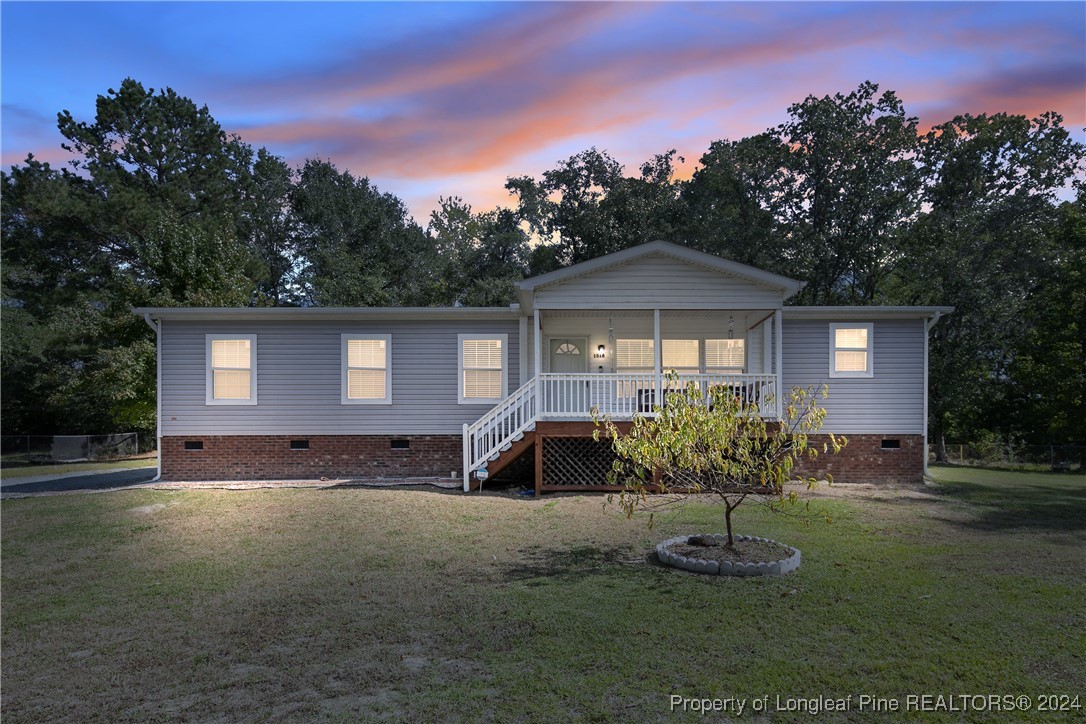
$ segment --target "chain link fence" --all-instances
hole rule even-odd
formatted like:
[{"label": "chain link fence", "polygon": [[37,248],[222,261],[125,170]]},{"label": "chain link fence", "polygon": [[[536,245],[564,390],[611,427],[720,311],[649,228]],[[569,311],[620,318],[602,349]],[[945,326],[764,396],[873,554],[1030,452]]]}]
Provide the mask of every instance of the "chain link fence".
[{"label": "chain link fence", "polygon": [[7,467],[113,460],[133,456],[139,453],[140,438],[136,432],[105,435],[55,435],[51,436],[11,435],[0,436],[0,466]]},{"label": "chain link fence", "polygon": [[[988,443],[945,443],[946,462],[954,464],[1046,470],[1061,472],[1081,472],[1086,461],[1086,446],[1076,445],[995,445]],[[929,462],[935,462],[937,458],[937,445],[928,444]]]}]

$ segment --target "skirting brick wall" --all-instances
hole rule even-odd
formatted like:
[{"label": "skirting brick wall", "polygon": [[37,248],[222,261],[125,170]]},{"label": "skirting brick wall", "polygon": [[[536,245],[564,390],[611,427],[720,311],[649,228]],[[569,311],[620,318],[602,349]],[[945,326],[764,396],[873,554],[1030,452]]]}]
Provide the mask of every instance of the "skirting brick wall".
[{"label": "skirting brick wall", "polygon": [[[161,441],[162,479],[174,481],[307,479],[357,477],[449,477],[451,472],[462,470],[462,439],[460,435],[372,436],[269,436],[265,435],[209,436],[164,436]],[[291,449],[291,440],[308,440],[309,449]],[[409,448],[392,448],[394,441],[409,441]],[[202,443],[203,448],[198,450],[186,449],[186,443]]]},{"label": "skirting brick wall", "polygon": [[[922,482],[925,453],[922,435],[882,435],[845,435],[849,443],[837,454],[822,454],[821,449],[822,442],[829,442],[826,435],[811,435],[811,443],[818,446],[819,456],[814,460],[804,459],[794,471],[798,476],[824,478],[828,472],[835,482],[850,483],[902,484]],[[900,449],[883,449],[883,441],[899,440]]]}]

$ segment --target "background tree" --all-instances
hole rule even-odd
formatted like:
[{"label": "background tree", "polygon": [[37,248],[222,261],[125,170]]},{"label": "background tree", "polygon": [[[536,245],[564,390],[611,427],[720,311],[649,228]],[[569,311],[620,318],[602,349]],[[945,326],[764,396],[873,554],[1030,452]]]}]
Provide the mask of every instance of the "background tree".
[{"label": "background tree", "polygon": [[250,148],[224,132],[205,109],[167,89],[157,93],[130,79],[98,99],[93,122],[78,122],[66,111],[58,114],[58,125],[77,173],[54,170],[31,159],[3,176],[3,295],[6,350],[18,350],[21,355],[4,354],[3,411],[6,429],[32,433],[136,431],[147,433],[154,429],[154,347],[150,330],[130,312],[133,306],[182,304],[211,306],[243,304],[251,301],[256,258],[237,236],[237,220],[249,179]]},{"label": "background tree", "polygon": [[308,303],[324,306],[426,306],[435,301],[435,290],[440,286],[433,273],[434,245],[422,228],[413,221],[402,201],[391,194],[382,193],[365,178],[356,178],[348,171],[341,172],[330,162],[309,160],[304,165],[292,194],[292,205],[299,224],[298,251],[303,260],[300,272],[300,288]]},{"label": "background tree", "polygon": [[1057,114],[1047,114],[1031,121],[1025,116],[998,115],[960,116],[931,130],[921,140],[919,165],[925,184],[922,198],[929,209],[908,233],[905,260],[886,291],[892,303],[954,305],[955,313],[935,326],[931,332],[929,409],[931,429],[942,459],[945,436],[973,436],[997,426],[1009,433],[1010,423],[997,416],[1007,398],[1013,352],[1027,328],[1023,321],[1032,296],[1043,287],[1060,281],[1052,276],[1055,248],[1048,237],[1056,215],[1055,196],[1083,166],[1083,146],[1072,141]]},{"label": "background tree", "polygon": [[525,277],[529,254],[528,237],[513,210],[498,208],[486,213],[474,214],[470,206],[458,197],[440,200],[440,209],[432,212],[429,230],[436,246],[436,259],[440,266],[443,283],[442,298],[444,303],[468,306],[507,306],[516,301],[514,282]]},{"label": "background tree", "polygon": [[[1043,273],[1020,318],[1021,331],[1017,337],[1004,380],[1008,386],[1005,407],[1000,418],[1016,424],[1013,434],[1033,442],[1064,444],[1082,444],[1086,439],[1086,189],[1080,186],[1076,200],[1062,204],[1046,236],[1054,245],[1050,269]],[[1080,453],[1080,472],[1086,473],[1086,445]]]},{"label": "background tree", "polygon": [[544,253],[534,254],[533,273],[542,267],[553,265],[552,259],[562,266],[573,264],[659,238],[673,238],[683,219],[678,197],[679,187],[673,182],[675,150],[656,156],[641,166],[639,178],[628,178],[623,175],[623,166],[604,151],[591,148],[562,162],[555,168],[544,172],[540,180],[527,177],[510,178],[505,187],[518,197],[518,214],[543,244],[553,248]]},{"label": "background tree", "polygon": [[770,271],[780,271],[783,266],[786,237],[778,223],[788,148],[776,135],[767,132],[737,141],[715,141],[699,161],[700,167],[682,188],[683,228],[685,242],[694,248]]},{"label": "background tree", "polygon": [[294,302],[298,294],[295,283],[299,223],[291,203],[296,173],[284,161],[262,148],[258,150],[251,171],[247,193],[237,224],[239,238],[246,241],[259,261],[254,303],[276,306]]},{"label": "background tree", "polygon": [[915,163],[918,119],[907,116],[902,103],[891,90],[878,95],[878,85],[867,82],[851,93],[819,98],[812,96],[789,108],[790,119],[776,129],[775,134],[789,150],[779,188],[780,223],[786,228],[791,241],[788,253],[801,279],[809,283],[793,303],[820,304],[870,304],[877,300],[881,283],[900,259],[899,237],[917,213],[921,174]]}]

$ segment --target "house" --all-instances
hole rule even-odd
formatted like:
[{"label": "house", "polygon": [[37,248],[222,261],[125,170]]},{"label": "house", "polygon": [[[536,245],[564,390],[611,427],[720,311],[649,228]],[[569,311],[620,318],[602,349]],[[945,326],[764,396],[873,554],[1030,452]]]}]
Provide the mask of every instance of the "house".
[{"label": "house", "polygon": [[761,406],[767,419],[779,417],[782,394],[794,386],[829,385],[824,432],[847,435],[850,443],[840,455],[822,457],[804,473],[831,473],[835,480],[897,483],[921,480],[926,464],[927,332],[950,307],[799,307],[784,303],[804,286],[801,282],[659,240],[517,283],[518,303],[506,308],[144,308],[135,310],[157,331],[159,475],[166,480],[310,479],[318,477],[441,477],[461,479],[465,490],[514,471],[535,483],[536,491],[598,489],[610,464],[608,444],[591,441],[593,408],[620,421],[650,413],[669,371],[701,385],[727,385]]}]

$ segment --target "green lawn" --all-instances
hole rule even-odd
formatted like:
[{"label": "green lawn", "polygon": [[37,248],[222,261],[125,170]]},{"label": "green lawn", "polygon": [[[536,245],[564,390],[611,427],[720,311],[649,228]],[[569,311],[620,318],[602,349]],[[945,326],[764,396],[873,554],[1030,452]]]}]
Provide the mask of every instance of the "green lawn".
[{"label": "green lawn", "polygon": [[[776,697],[942,694],[1086,694],[1086,478],[938,468],[939,489],[875,492],[836,486],[811,504],[834,523],[775,516],[754,506],[738,511],[738,532],[767,535],[803,549],[801,570],[784,578],[738,579],[699,576],[660,567],[644,556],[654,542],[680,532],[721,531],[721,509],[705,502],[658,514],[652,531],[643,519],[627,520],[600,496],[565,496],[535,500],[509,496],[368,489],[134,491],[3,500],[3,716],[6,721],[189,719],[655,720],[672,718],[668,696],[770,698],[771,720],[823,721],[823,716],[772,712]],[[870,718],[854,710],[843,718]]]},{"label": "green lawn", "polygon": [[119,469],[126,469],[152,467],[156,466],[156,457],[129,459],[105,462],[74,463],[50,465],[35,465],[31,466],[7,468],[0,470],[0,477],[8,479],[80,472],[90,472]]}]

